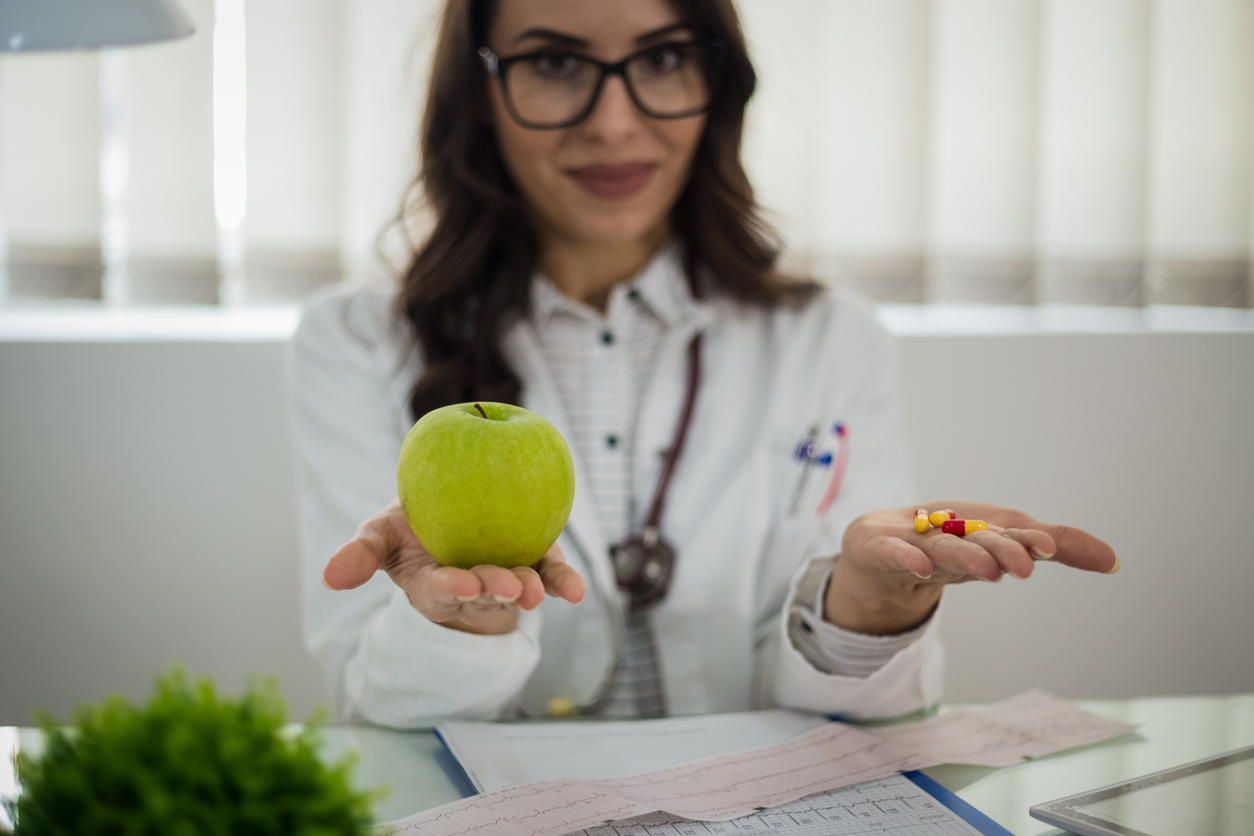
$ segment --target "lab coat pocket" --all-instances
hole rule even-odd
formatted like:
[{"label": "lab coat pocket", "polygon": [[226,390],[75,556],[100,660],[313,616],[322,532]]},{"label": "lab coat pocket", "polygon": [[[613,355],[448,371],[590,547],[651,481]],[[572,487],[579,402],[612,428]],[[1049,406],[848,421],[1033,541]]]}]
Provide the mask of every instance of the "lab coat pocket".
[{"label": "lab coat pocket", "polygon": [[761,501],[772,511],[772,525],[759,575],[760,581],[774,607],[782,606],[791,577],[807,554],[808,547],[817,534],[821,521],[815,510],[830,477],[830,468],[813,463],[805,470],[796,455],[797,439],[780,439],[761,452],[767,458],[765,470],[768,476],[763,485]]}]

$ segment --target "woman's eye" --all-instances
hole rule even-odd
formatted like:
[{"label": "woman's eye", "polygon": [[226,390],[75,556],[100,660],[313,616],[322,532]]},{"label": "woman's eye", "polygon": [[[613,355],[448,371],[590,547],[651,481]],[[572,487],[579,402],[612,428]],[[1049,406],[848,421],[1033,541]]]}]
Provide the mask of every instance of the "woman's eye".
[{"label": "woman's eye", "polygon": [[554,51],[537,56],[533,61],[537,73],[542,76],[558,78],[569,76],[578,71],[580,63],[578,59],[569,53]]},{"label": "woman's eye", "polygon": [[649,52],[644,57],[645,68],[653,73],[662,74],[673,72],[680,68],[683,63],[683,56],[679,48],[672,46],[663,46]]}]

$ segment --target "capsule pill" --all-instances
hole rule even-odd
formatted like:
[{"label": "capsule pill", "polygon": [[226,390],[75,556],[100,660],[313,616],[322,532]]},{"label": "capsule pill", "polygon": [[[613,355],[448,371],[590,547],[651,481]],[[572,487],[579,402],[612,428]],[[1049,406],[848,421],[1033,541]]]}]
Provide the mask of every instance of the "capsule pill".
[{"label": "capsule pill", "polygon": [[948,520],[952,520],[956,518],[956,514],[952,511],[936,511],[931,514],[929,518],[931,525],[938,527],[942,527],[943,523]]},{"label": "capsule pill", "polygon": [[930,525],[926,509],[917,509],[914,521],[914,529],[919,533],[924,533],[929,529]]},{"label": "capsule pill", "polygon": [[977,531],[988,530],[987,522],[976,520],[963,520],[951,519],[943,522],[941,526],[943,533],[954,534],[958,536],[962,536]]}]

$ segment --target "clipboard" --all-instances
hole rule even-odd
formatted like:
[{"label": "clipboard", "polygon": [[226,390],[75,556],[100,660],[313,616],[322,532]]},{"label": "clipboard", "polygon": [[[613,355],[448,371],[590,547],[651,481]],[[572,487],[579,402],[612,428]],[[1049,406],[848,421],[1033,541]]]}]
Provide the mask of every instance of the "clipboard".
[{"label": "clipboard", "polygon": [[[1009,831],[922,772],[915,770],[885,779],[804,799],[727,822],[699,822],[657,813],[577,831],[569,836],[647,836],[652,832],[676,832],[684,836],[719,836],[725,834],[740,836],[812,836],[833,832],[828,828],[838,824],[843,835],[883,834],[886,828],[904,824],[919,836],[1014,836]],[[447,756],[446,770],[454,771],[455,782],[466,798],[478,794],[470,777],[443,735],[436,733]],[[927,797],[922,803],[901,792],[901,786],[907,782]],[[884,799],[901,806],[895,809],[884,803]],[[928,810],[929,800],[938,806]]]}]

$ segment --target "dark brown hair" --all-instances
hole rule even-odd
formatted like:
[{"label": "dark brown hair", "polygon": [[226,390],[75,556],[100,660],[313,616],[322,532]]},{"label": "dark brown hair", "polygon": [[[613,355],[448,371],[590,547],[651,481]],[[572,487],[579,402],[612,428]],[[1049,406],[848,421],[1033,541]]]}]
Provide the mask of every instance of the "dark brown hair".
[{"label": "dark brown hair", "polygon": [[[537,244],[523,199],[503,163],[490,122],[485,76],[476,51],[484,42],[496,0],[449,0],[443,12],[420,137],[421,167],[399,219],[401,223],[424,204],[434,220],[430,233],[414,252],[403,277],[398,300],[399,314],[411,323],[425,367],[409,398],[414,418],[448,404],[482,399],[519,404],[522,384],[502,352],[500,342],[505,329],[528,308],[530,279],[537,263]],[[716,93],[686,186],[671,211],[671,228],[681,247],[690,282],[701,268],[704,292],[722,294],[745,303],[767,306],[804,301],[813,295],[816,285],[784,278],[773,269],[779,246],[776,235],[763,221],[739,158],[744,112],[756,82],[732,0],[671,0],[686,22],[702,36],[723,42]]]}]

